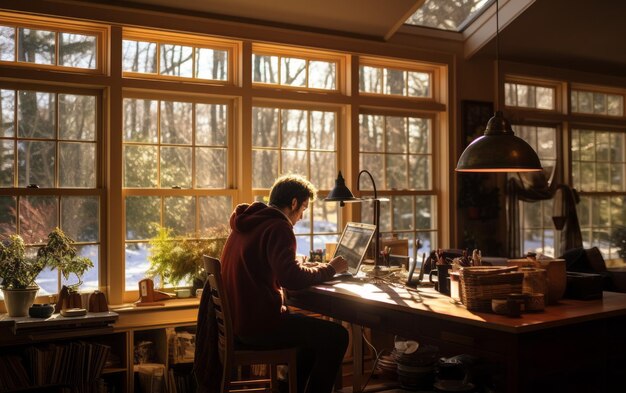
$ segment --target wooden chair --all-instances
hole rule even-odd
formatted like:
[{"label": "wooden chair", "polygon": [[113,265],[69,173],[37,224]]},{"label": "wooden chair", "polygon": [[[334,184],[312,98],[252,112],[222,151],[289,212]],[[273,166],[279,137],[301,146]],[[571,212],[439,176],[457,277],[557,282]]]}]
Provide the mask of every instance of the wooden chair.
[{"label": "wooden chair", "polygon": [[[288,365],[288,384],[290,393],[297,393],[296,349],[292,348],[272,350],[263,350],[237,349],[235,345],[229,303],[224,291],[221,273],[220,260],[204,255],[204,266],[211,289],[211,294],[215,309],[218,332],[218,350],[223,367],[222,392],[278,392],[277,375],[276,365],[283,364]],[[242,381],[235,381],[231,380],[233,373],[241,365],[265,364],[269,366],[270,372],[270,378]]]}]

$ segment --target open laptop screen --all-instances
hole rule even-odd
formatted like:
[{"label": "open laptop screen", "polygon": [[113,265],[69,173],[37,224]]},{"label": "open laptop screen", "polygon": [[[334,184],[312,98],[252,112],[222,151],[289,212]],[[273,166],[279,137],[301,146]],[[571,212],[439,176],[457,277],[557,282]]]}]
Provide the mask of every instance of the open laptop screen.
[{"label": "open laptop screen", "polygon": [[375,225],[362,223],[348,222],[345,227],[334,254],[333,258],[337,256],[341,256],[348,261],[348,273],[355,275],[358,271],[360,265],[365,256],[367,250],[375,231]]}]

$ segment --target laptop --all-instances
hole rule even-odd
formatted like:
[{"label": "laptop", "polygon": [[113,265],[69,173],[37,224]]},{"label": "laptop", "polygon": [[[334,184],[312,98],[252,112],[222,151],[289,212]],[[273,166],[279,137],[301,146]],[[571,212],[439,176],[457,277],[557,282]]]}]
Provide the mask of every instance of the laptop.
[{"label": "laptop", "polygon": [[333,258],[341,256],[348,261],[348,271],[336,274],[334,278],[349,278],[353,277],[357,274],[375,232],[375,225],[355,222],[348,222],[345,227],[334,253]]}]

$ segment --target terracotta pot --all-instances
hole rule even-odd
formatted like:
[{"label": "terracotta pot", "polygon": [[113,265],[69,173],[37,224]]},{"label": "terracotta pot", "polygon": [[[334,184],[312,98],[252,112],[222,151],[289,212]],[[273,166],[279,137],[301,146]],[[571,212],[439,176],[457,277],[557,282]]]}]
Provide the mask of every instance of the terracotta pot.
[{"label": "terracotta pot", "polygon": [[29,309],[33,304],[39,288],[40,287],[33,286],[23,289],[2,289],[4,297],[5,306],[6,306],[9,317],[23,317],[28,316]]}]

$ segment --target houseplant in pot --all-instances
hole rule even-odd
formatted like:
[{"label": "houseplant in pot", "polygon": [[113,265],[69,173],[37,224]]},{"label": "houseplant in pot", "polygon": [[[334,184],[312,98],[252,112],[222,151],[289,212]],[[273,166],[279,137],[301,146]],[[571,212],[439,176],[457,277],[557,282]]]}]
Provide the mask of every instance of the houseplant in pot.
[{"label": "houseplant in pot", "polygon": [[60,228],[55,228],[48,236],[48,242],[39,248],[35,256],[27,255],[25,244],[21,236],[14,234],[0,241],[0,273],[1,285],[7,310],[10,316],[26,316],[34,300],[39,287],[35,284],[35,279],[42,270],[47,267],[60,270],[66,280],[73,274],[78,278],[78,282],[70,287],[77,288],[82,282],[82,277],[86,270],[93,266],[92,260],[77,255],[77,250],[73,245],[74,241],[70,238]]},{"label": "houseplant in pot", "polygon": [[203,255],[208,255],[219,259],[229,232],[226,228],[214,228],[209,230],[199,239],[194,239],[173,235],[172,230],[166,227],[158,227],[156,236],[150,240],[150,267],[147,273],[149,276],[162,278],[162,284],[169,284],[175,287],[182,283],[191,284],[191,294],[195,293],[195,289],[202,288],[204,282]]}]

